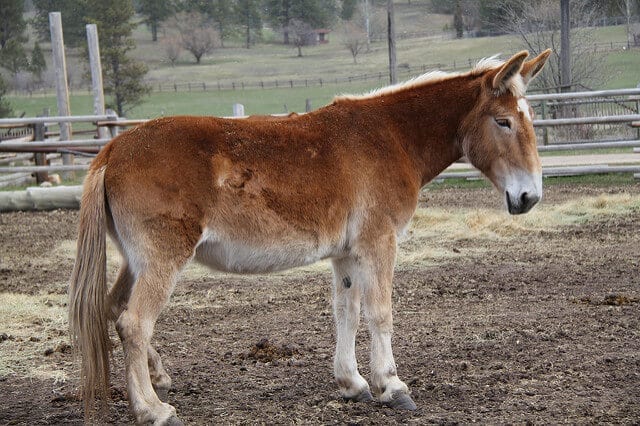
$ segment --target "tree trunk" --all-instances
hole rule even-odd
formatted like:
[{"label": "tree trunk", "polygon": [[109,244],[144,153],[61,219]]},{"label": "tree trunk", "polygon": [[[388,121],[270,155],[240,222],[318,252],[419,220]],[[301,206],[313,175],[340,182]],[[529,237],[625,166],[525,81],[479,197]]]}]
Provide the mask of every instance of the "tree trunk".
[{"label": "tree trunk", "polygon": [[157,36],[158,30],[158,22],[154,20],[152,21],[151,22],[151,26],[152,40],[153,42],[157,42],[158,38]]},{"label": "tree trunk", "polygon": [[387,0],[388,40],[389,68],[389,75],[391,84],[397,84],[397,71],[396,48],[396,43],[395,26],[393,4],[393,0]]}]

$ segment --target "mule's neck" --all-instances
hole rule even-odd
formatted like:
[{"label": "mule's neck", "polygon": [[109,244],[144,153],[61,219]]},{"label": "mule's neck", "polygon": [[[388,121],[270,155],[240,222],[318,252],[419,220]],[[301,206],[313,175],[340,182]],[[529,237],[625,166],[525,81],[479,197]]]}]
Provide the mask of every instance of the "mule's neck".
[{"label": "mule's neck", "polygon": [[449,77],[438,81],[424,83],[414,87],[402,88],[395,92],[381,95],[377,103],[378,113],[385,125],[393,129],[394,134],[399,135],[398,141],[412,158],[421,181],[420,185],[423,186],[434,178],[449,166],[463,156],[459,132],[462,122],[475,106],[480,93],[481,81],[477,76],[461,75]]}]

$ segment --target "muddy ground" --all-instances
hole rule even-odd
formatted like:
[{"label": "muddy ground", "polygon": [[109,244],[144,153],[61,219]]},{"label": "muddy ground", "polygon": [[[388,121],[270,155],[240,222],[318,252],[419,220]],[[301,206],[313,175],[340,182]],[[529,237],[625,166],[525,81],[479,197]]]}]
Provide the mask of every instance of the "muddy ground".
[{"label": "muddy ground", "polygon": [[[460,239],[442,246],[452,255],[422,266],[403,265],[396,270],[394,294],[394,349],[400,377],[408,383],[419,410],[399,413],[375,403],[353,403],[341,401],[332,377],[332,358],[335,337],[330,306],[330,273],[326,271],[270,276],[240,277],[217,275],[184,278],[178,286],[171,303],[158,322],[154,342],[174,383],[168,400],[188,424],[359,424],[494,423],[573,424],[595,423],[638,424],[640,417],[640,210],[623,215],[605,216],[598,220],[539,231],[525,231],[510,239]],[[76,211],[0,214],[0,292],[55,296],[63,294],[73,261],[56,253],[62,240],[73,240],[77,223]],[[3,333],[3,320],[0,324],[0,352],[40,344],[34,362],[67,372],[57,379],[11,373],[0,376],[0,424],[81,424],[83,419],[74,375],[63,326],[49,327],[49,337],[35,324],[32,339]],[[498,195],[487,189],[471,190],[450,189],[428,191],[425,203],[437,207],[499,207]],[[112,400],[106,424],[124,424],[133,422],[127,408],[121,349],[114,353]],[[545,203],[552,204],[588,195],[625,191],[640,195],[640,184],[621,187],[599,187],[556,185],[547,187]],[[362,374],[368,376],[368,339],[364,323],[359,334],[357,350]]]}]

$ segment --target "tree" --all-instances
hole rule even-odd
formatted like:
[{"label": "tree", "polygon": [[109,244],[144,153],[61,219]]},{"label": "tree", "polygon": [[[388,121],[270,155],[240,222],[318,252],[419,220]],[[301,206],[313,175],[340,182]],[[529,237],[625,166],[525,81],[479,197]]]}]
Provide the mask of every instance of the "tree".
[{"label": "tree", "polygon": [[7,88],[6,84],[1,75],[0,76],[0,118],[7,117],[13,115],[13,111],[10,105],[6,99]]},{"label": "tree", "polygon": [[[504,22],[508,23],[505,30],[520,37],[522,47],[530,51],[532,55],[537,54],[548,48],[552,49],[554,53],[549,59],[543,71],[533,83],[539,87],[559,89],[565,83],[561,81],[560,64],[560,15],[559,2],[555,0],[513,0],[503,3],[502,12],[505,16]],[[596,17],[593,10],[585,0],[575,0],[570,3],[571,11],[571,81],[567,84],[574,85],[578,84],[589,86],[600,83],[605,77],[604,66],[605,57],[601,54],[596,54],[593,49],[595,38],[592,24]]]},{"label": "tree", "polygon": [[170,22],[170,26],[176,29],[180,37],[182,47],[191,53],[195,58],[198,65],[203,55],[212,52],[219,42],[219,37],[217,31],[208,24],[205,16],[199,12],[181,12],[173,17]]},{"label": "tree", "polygon": [[288,29],[287,29],[290,35],[290,39],[292,40],[295,47],[297,47],[298,53],[297,57],[302,57],[302,47],[310,44],[310,40],[314,35],[313,31],[310,25],[302,20],[296,19],[292,19],[289,24]]},{"label": "tree", "polygon": [[10,40],[16,40],[19,44],[26,42],[28,38],[24,35],[26,28],[26,22],[23,17],[24,5],[24,0],[3,0],[0,3],[0,49],[4,49]]},{"label": "tree", "polygon": [[141,102],[142,98],[150,92],[150,87],[143,82],[143,78],[149,69],[142,63],[132,59],[126,55],[135,47],[135,43],[131,37],[132,30],[134,26],[131,22],[134,12],[131,0],[111,0],[107,2],[100,0],[88,0],[87,7],[88,14],[87,22],[96,24],[100,41],[101,60],[103,69],[103,77],[105,93],[112,96],[111,107],[115,109],[120,116],[124,116],[126,112]]},{"label": "tree", "polygon": [[454,10],[453,25],[455,29],[456,33],[456,38],[462,38],[464,34],[464,24],[462,14],[462,9],[460,4],[460,0],[456,0]]},{"label": "tree", "polygon": [[330,26],[337,16],[337,6],[335,0],[265,0],[265,13],[268,20],[274,27],[283,29],[284,44],[289,44],[290,40],[289,33],[292,27],[291,23],[294,19],[300,22],[304,22],[312,28],[320,28]]},{"label": "tree", "polygon": [[50,39],[49,12],[60,12],[63,28],[63,33],[64,41],[66,46],[75,47],[82,45],[86,40],[86,19],[89,0],[32,0],[35,8],[35,16],[32,23],[40,41],[47,41]]},{"label": "tree", "polygon": [[341,19],[344,21],[350,21],[353,17],[357,7],[357,0],[344,0],[342,4],[342,8],[340,14]]},{"label": "tree", "polygon": [[182,45],[179,36],[172,35],[164,39],[164,48],[166,57],[170,62],[172,67],[174,66],[176,61],[179,59],[182,49]]},{"label": "tree", "polygon": [[3,0],[0,4],[0,65],[11,72],[15,79],[19,72],[27,67],[28,61],[23,45],[28,39],[25,34],[26,26],[26,22],[23,18],[24,0]]},{"label": "tree", "polygon": [[18,39],[14,38],[7,41],[5,45],[0,52],[0,65],[11,72],[15,78],[18,74],[18,73],[23,70],[28,68],[28,60],[22,44]]},{"label": "tree", "polygon": [[354,64],[357,64],[357,55],[363,50],[364,50],[367,44],[367,37],[366,30],[355,22],[353,21],[347,21],[343,23],[342,34],[342,43],[352,55]]},{"label": "tree", "polygon": [[198,12],[205,16],[207,22],[215,25],[218,31],[217,35],[221,47],[224,47],[224,40],[233,33],[233,27],[237,20],[236,14],[234,12],[234,0],[185,0],[182,6],[182,11],[187,12]]},{"label": "tree", "polygon": [[145,17],[144,21],[151,30],[152,37],[152,41],[156,42],[158,40],[157,35],[160,24],[175,12],[176,7],[173,0],[138,0],[138,13]]},{"label": "tree", "polygon": [[31,57],[29,63],[29,69],[31,73],[35,76],[38,82],[42,82],[42,75],[47,67],[46,63],[45,58],[38,42],[36,42],[33,49],[31,53]]},{"label": "tree", "polygon": [[234,9],[236,21],[242,28],[243,26],[245,32],[246,48],[249,49],[252,41],[252,33],[260,35],[262,27],[262,22],[260,10],[260,6],[257,0],[237,0]]}]

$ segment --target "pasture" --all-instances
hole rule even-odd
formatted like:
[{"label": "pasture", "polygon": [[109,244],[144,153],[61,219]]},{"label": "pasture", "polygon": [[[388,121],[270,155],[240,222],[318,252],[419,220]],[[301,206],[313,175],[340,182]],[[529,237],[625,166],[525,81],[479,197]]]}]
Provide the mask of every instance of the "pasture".
[{"label": "pasture", "polygon": [[[215,273],[193,266],[185,271],[167,308],[157,323],[154,344],[174,382],[167,398],[188,424],[329,424],[522,423],[634,423],[640,416],[640,315],[640,264],[640,183],[608,183],[604,186],[564,183],[546,186],[545,201],[526,216],[510,217],[503,213],[499,195],[489,188],[460,188],[430,184],[421,196],[421,207],[413,220],[409,240],[402,242],[394,282],[394,344],[398,371],[411,387],[418,411],[400,413],[373,403],[345,403],[338,395],[333,379],[332,362],[335,334],[331,310],[331,275],[326,263],[273,275],[238,276]],[[67,336],[66,307],[67,282],[73,265],[78,211],[0,214],[0,319],[0,410],[4,424],[82,424],[81,404]],[[121,348],[115,333],[112,399],[106,424],[132,423],[127,407]],[[364,377],[369,374],[367,325],[361,324],[356,350]],[[117,254],[110,248],[109,275],[112,283],[117,270]]]}]

